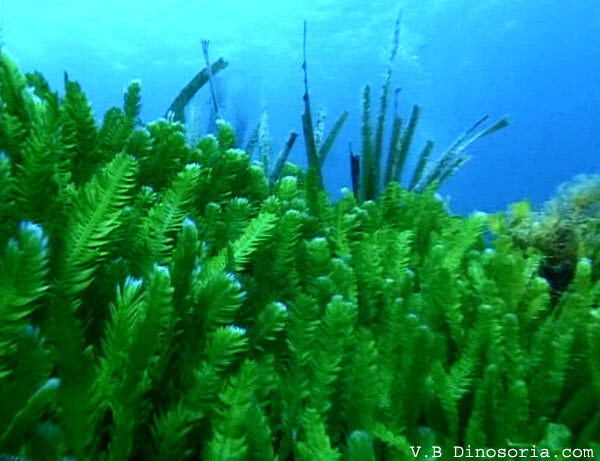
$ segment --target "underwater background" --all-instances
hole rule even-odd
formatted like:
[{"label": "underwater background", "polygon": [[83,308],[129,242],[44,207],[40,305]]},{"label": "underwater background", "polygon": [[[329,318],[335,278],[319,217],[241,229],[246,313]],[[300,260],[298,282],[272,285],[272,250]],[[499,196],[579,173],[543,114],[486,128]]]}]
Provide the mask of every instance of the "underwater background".
[{"label": "underwater background", "polygon": [[[496,118],[508,114],[512,125],[495,135],[478,142],[471,151],[475,157],[439,191],[449,197],[453,212],[504,210],[509,203],[529,197],[536,205],[548,199],[559,184],[580,173],[590,173],[599,170],[600,120],[600,2],[593,0],[509,0],[329,1],[273,0],[251,1],[114,1],[99,2],[24,0],[4,0],[0,3],[2,47],[26,73],[39,69],[54,88],[61,88],[64,70],[84,88],[98,119],[121,98],[123,89],[133,78],[141,78],[143,102],[141,117],[146,122],[162,116],[179,90],[204,66],[201,39],[210,39],[211,58],[224,57],[230,65],[215,78],[226,119],[245,127],[245,139],[266,110],[276,150],[283,144],[290,129],[302,130],[302,21],[308,21],[307,53],[310,89],[314,113],[324,107],[329,127],[344,109],[351,113],[324,167],[325,185],[335,199],[341,188],[351,186],[347,144],[359,146],[361,87],[370,81],[376,95],[386,67],[393,24],[400,7],[402,12],[398,55],[393,63],[392,88],[401,87],[400,111],[407,119],[413,104],[418,103],[423,109],[414,144],[422,146],[428,138],[436,141],[435,155],[484,112]],[[210,108],[209,89],[203,88],[190,106],[197,131],[207,132]],[[306,163],[301,135],[290,154],[290,160],[301,165]]]}]

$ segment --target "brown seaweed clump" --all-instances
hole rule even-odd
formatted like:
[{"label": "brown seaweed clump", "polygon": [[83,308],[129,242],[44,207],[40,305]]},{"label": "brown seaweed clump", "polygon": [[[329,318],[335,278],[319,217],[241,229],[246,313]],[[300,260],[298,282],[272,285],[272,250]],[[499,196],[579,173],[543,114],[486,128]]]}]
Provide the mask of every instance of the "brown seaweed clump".
[{"label": "brown seaweed clump", "polygon": [[600,175],[579,175],[569,181],[564,183],[559,187],[555,196],[543,205],[539,211],[532,211],[528,202],[521,202],[512,206],[508,222],[508,228],[515,242],[522,248],[533,248],[539,250],[544,256],[541,273],[551,285],[555,295],[561,294],[572,280],[578,259],[582,257],[589,258],[592,262],[594,279],[598,279],[598,263],[600,256]]}]

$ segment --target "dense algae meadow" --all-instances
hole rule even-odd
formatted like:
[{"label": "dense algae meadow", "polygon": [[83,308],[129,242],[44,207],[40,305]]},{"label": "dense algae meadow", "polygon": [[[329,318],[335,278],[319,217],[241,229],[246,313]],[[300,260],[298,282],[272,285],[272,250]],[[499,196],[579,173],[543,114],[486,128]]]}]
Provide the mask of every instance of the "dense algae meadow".
[{"label": "dense algae meadow", "polygon": [[214,133],[190,145],[183,124],[172,117],[145,124],[140,121],[140,85],[129,85],[121,108],[109,109],[99,126],[80,86],[66,78],[64,97],[57,96],[39,73],[23,75],[5,54],[0,57],[1,277],[0,330],[0,459],[312,460],[410,460],[441,452],[450,460],[456,446],[504,450],[525,449],[527,456],[567,457],[563,449],[589,449],[600,460],[600,310],[596,307],[600,288],[600,178],[593,176],[575,178],[539,211],[523,201],[504,213],[453,216],[435,196],[437,186],[465,162],[468,144],[505,126],[505,119],[477,132],[485,118],[466,131],[437,161],[429,162],[432,144],[425,146],[409,185],[398,184],[420,109],[416,106],[405,129],[394,118],[390,160],[381,168],[383,127],[389,89],[389,73],[383,87],[380,114],[372,131],[370,124],[370,89],[363,91],[363,143],[360,154],[351,154],[354,184],[333,204],[322,187],[320,167],[345,119],[344,113],[326,137],[313,128],[307,86],[303,123],[308,162],[306,171],[286,161],[286,145],[278,159],[251,160],[252,145],[240,150],[232,127],[219,119]]}]

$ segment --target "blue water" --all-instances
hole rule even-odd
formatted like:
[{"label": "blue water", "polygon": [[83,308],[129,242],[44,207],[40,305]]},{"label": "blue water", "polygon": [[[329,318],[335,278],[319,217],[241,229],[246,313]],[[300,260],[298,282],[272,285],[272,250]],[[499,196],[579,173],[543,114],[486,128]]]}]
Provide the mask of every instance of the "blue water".
[{"label": "blue water", "polygon": [[[324,168],[326,185],[334,198],[344,186],[350,187],[347,141],[359,147],[360,95],[363,84],[370,82],[377,102],[397,11],[402,8],[400,49],[393,67],[393,87],[401,87],[401,110],[407,118],[414,103],[422,105],[422,115],[414,145],[417,152],[427,139],[435,140],[437,154],[484,112],[498,118],[508,113],[512,126],[478,142],[472,148],[473,159],[443,187],[440,194],[450,197],[452,210],[465,214],[474,210],[495,211],[526,197],[538,204],[549,197],[560,183],[579,173],[594,173],[600,168],[600,0],[407,0],[403,2],[376,0],[319,0],[121,1],[85,2],[77,0],[1,0],[0,9],[2,49],[15,59],[23,71],[41,70],[54,88],[61,88],[64,70],[83,86],[99,119],[110,106],[121,104],[123,88],[134,78],[142,79],[143,119],[148,122],[162,116],[176,94],[204,64],[200,39],[209,39],[211,59],[223,56],[230,65],[216,78],[226,119],[247,121],[249,131],[267,110],[275,151],[279,150],[291,128],[301,132],[302,94],[302,22],[308,20],[308,69],[313,112],[325,107],[330,125],[345,108],[351,115]],[[201,115],[198,127],[205,130],[209,111],[207,88],[195,99],[193,110]],[[304,164],[304,149],[301,141],[293,148],[291,160]]]}]

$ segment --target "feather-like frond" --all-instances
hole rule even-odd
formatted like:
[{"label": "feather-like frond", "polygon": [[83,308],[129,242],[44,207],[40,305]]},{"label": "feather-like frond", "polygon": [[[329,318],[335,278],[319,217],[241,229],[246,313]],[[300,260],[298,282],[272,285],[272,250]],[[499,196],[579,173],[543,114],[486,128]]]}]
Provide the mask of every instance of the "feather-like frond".
[{"label": "feather-like frond", "polygon": [[23,331],[30,321],[30,317],[35,309],[40,307],[38,302],[48,289],[47,275],[48,271],[48,242],[40,226],[29,222],[23,222],[20,226],[17,239],[11,239],[8,243],[0,264],[0,317],[2,321],[0,325],[0,376],[8,371],[1,368],[5,365],[7,356],[15,346],[16,337]]},{"label": "feather-like frond", "polygon": [[136,164],[133,158],[124,154],[119,154],[103,169],[98,172],[78,191],[70,218],[65,231],[65,249],[62,259],[62,269],[59,284],[66,295],[73,297],[82,292],[91,282],[91,278],[96,268],[106,253],[106,246],[110,240],[110,235],[120,224],[119,220],[124,205],[130,197],[130,192],[133,186]]}]

